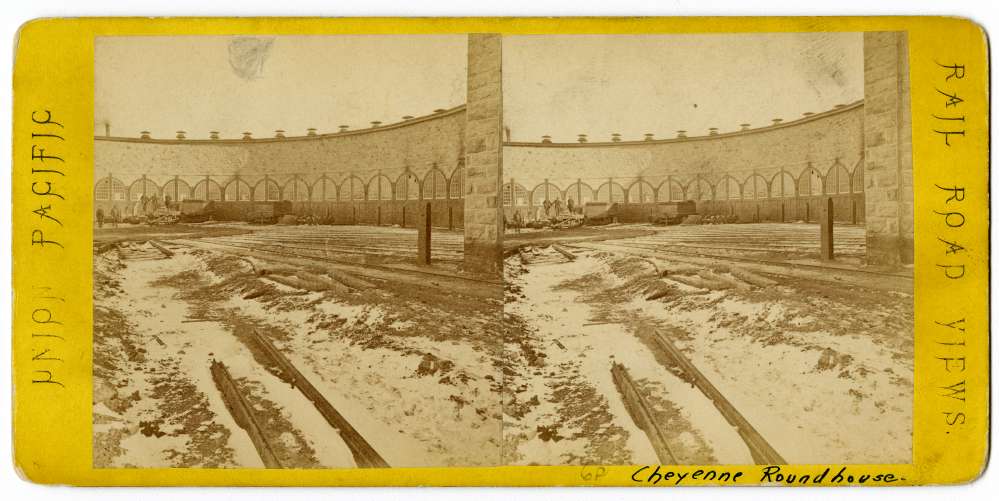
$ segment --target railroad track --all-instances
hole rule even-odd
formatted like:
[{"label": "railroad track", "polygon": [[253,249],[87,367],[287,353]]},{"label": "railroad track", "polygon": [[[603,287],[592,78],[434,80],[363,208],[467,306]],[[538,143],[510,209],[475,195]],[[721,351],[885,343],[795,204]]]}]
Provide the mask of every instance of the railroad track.
[{"label": "railroad track", "polygon": [[[260,349],[279,371],[279,378],[300,391],[315,407],[331,427],[331,432],[341,439],[350,451],[356,466],[362,468],[386,468],[390,466],[348,421],[268,339],[257,331],[252,329],[251,337]],[[227,409],[235,421],[247,434],[266,468],[284,468],[266,431],[257,417],[253,407],[233,379],[226,365],[221,361],[212,359],[210,368],[213,379],[222,396]]]},{"label": "railroad track", "polygon": [[[735,430],[746,445],[755,463],[762,465],[773,465],[786,464],[786,461],[752,425],[710,381],[693,364],[670,340],[656,329],[653,336],[657,348],[680,370],[682,379],[697,388],[714,406]],[[630,416],[637,426],[645,432],[659,460],[664,464],[677,464],[677,458],[668,443],[665,432],[665,423],[658,422],[648,403],[624,365],[614,362],[611,368],[612,379]]]},{"label": "railroad track", "polygon": [[[723,260],[747,263],[771,267],[798,270],[816,271],[824,273],[839,273],[847,275],[869,277],[888,277],[912,281],[911,275],[879,270],[862,269],[783,261],[744,257],[712,254],[677,250],[668,246],[605,241],[603,242],[585,242],[565,245],[569,247],[574,247],[607,250],[615,248],[621,249],[646,257],[663,257],[667,258],[675,255],[701,259]],[[781,274],[775,271],[770,271],[766,273]]]},{"label": "railroad track", "polygon": [[[401,267],[370,263],[360,264],[355,262],[324,256],[311,255],[305,253],[290,251],[285,247],[276,245],[280,249],[266,249],[254,245],[213,240],[202,240],[200,244],[213,245],[251,251],[255,253],[267,253],[292,258],[326,262],[350,269],[360,275],[372,276],[371,270],[375,270],[385,273],[423,277],[423,278],[432,277],[440,279],[479,285],[502,286],[504,282],[500,280],[421,269],[414,267]],[[199,246],[199,243],[192,240],[185,240],[186,245]]]},{"label": "railroad track", "polygon": [[[321,253],[327,257],[330,253],[339,254],[397,256],[406,256],[410,254],[397,246],[387,245],[373,245],[369,243],[358,243],[358,246],[363,246],[364,250],[359,250],[334,239],[314,238],[301,238],[295,235],[295,238],[286,240],[270,236],[266,238],[240,237],[212,237],[211,241],[217,241],[238,244],[279,247]],[[464,252],[458,250],[434,247],[431,251],[435,259],[447,261],[461,261]],[[411,248],[416,248],[416,242],[412,242]]]}]

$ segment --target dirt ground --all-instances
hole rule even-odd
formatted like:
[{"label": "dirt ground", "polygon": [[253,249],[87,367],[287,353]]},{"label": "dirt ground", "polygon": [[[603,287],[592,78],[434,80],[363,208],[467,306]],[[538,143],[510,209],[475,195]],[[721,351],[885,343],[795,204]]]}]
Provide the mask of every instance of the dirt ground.
[{"label": "dirt ground", "polygon": [[308,400],[282,380],[275,366],[250,339],[251,329],[262,333],[276,345],[392,466],[496,465],[500,463],[501,435],[499,314],[500,302],[471,301],[459,296],[440,298],[394,290],[389,286],[308,290],[322,269],[289,271],[261,260],[241,259],[221,252],[176,246],[173,257],[148,258],[149,243],[128,242],[95,258],[95,415],[94,460],[97,467],[258,467],[262,464],[246,433],[233,421],[210,375],[209,364],[214,358],[225,363],[250,402],[283,465],[290,467],[350,467],[354,462],[342,440]]},{"label": "dirt ground", "polygon": [[653,341],[655,331],[669,338],[789,463],[903,463],[911,460],[913,298],[910,290],[889,292],[844,284],[837,287],[800,279],[755,275],[721,260],[713,267],[600,250],[576,250],[576,261],[569,261],[551,247],[536,246],[506,260],[506,323],[516,331],[519,366],[508,379],[505,444],[513,461],[528,464],[609,464],[659,462],[643,431],[634,424],[609,373],[612,361],[624,364],[655,411],[679,463],[749,464],[753,461],[743,441],[707,398],[685,381],[675,364]]},{"label": "dirt ground", "polygon": [[[394,278],[390,266],[369,274],[307,258],[288,258],[206,243],[248,231],[242,227],[198,226],[117,228],[101,233],[94,260],[94,459],[95,467],[263,467],[258,450],[227,408],[209,369],[213,359],[225,363],[278,460],[287,468],[355,467],[348,445],[254,339],[254,331],[272,342],[392,467],[659,463],[657,453],[629,410],[610,371],[614,363],[625,366],[679,463],[694,464],[746,464],[754,461],[738,432],[656,343],[656,335],[669,339],[789,463],[905,463],[911,458],[913,296],[902,279],[871,286],[871,280],[811,280],[808,275],[775,275],[721,257],[694,261],[671,254],[667,245],[697,245],[697,229],[683,229],[683,241],[662,229],[624,225],[509,237],[503,285],[449,287],[444,277]],[[787,231],[782,244],[796,260],[810,259],[811,244],[798,227]],[[756,245],[772,257],[768,240],[740,241],[721,228],[705,228],[716,241],[733,240],[741,247]],[[169,253],[161,252],[147,239],[166,239]]]}]

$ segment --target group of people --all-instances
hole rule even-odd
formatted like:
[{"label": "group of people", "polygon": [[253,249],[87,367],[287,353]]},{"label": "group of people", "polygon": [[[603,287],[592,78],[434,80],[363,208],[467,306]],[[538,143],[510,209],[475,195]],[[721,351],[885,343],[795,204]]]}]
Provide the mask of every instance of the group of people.
[{"label": "group of people", "polygon": [[102,228],[106,220],[112,227],[117,228],[121,218],[120,212],[117,206],[112,206],[107,216],[102,208],[98,208],[96,212],[96,217],[98,228]]}]

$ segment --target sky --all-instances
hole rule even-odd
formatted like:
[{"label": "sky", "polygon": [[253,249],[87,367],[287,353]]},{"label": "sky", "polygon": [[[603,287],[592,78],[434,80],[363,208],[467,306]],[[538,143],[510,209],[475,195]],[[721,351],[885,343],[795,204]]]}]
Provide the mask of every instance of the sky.
[{"label": "sky", "polygon": [[101,37],[95,41],[95,134],[104,135],[104,123],[110,123],[112,136],[137,137],[142,129],[152,132],[152,137],[173,138],[177,130],[185,130],[190,138],[207,138],[210,130],[220,131],[223,138],[240,138],[243,131],[252,131],[255,137],[272,137],[275,129],[285,129],[288,135],[304,135],[309,127],[318,128],[320,133],[337,131],[337,125],[348,124],[352,129],[369,127],[371,121],[397,122],[405,115],[419,116],[465,103],[467,36],[463,35],[349,35],[345,36],[283,36],[254,38],[221,36]]},{"label": "sky", "polygon": [[[278,128],[290,135],[303,135],[309,126],[332,133],[343,123],[354,129],[368,127],[371,121],[395,122],[405,115],[419,116],[465,103],[467,47],[465,35],[252,36],[98,37],[95,47],[95,134],[104,135],[104,124],[109,122],[112,136],[137,137],[141,130],[151,131],[153,137],[172,138],[177,130],[186,130],[189,138],[207,138],[210,130],[219,130],[223,138],[237,138],[249,130],[257,137],[271,137]],[[764,127],[774,118],[796,119],[804,112],[819,112],[863,98],[863,37],[861,33],[778,33],[770,34],[650,35],[549,35],[504,37],[503,47],[504,121],[513,141],[536,141],[548,134],[557,142],[572,142],[583,132],[593,141],[607,140],[614,131],[631,141],[651,132],[658,138],[674,137],[680,128],[690,135],[706,135],[710,126],[725,132],[737,130],[742,122]]]},{"label": "sky", "polygon": [[589,141],[608,141],[612,132],[620,133],[626,141],[641,139],[645,133],[654,133],[656,138],[676,137],[676,130],[686,130],[688,135],[705,135],[712,126],[723,132],[738,130],[741,123],[750,123],[754,127],[768,125],[774,117],[790,121],[805,112],[818,112],[863,99],[863,33],[789,33],[783,34],[639,35],[573,35],[513,36],[504,38],[503,52],[504,120],[514,141],[539,141],[542,135],[552,135],[555,142],[574,142],[581,133],[589,135]]}]

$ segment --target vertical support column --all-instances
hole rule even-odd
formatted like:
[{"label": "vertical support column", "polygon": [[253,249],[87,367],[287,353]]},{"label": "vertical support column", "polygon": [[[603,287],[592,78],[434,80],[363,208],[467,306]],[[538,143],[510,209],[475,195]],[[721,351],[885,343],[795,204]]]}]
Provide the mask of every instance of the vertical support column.
[{"label": "vertical support column", "polygon": [[465,268],[470,271],[499,274],[502,268],[502,208],[501,203],[503,110],[502,87],[502,37],[498,34],[469,34],[468,41],[467,91],[465,142],[466,164],[464,227],[464,258]]},{"label": "vertical support column", "polygon": [[834,212],[833,201],[831,197],[826,197],[821,204],[820,217],[820,256],[822,261],[829,261],[834,259],[833,244],[833,216]]},{"label": "vertical support column", "polygon": [[431,203],[427,202],[421,206],[422,209],[418,226],[418,250],[417,263],[421,265],[429,265],[431,262],[431,237],[432,227],[431,223],[432,217],[432,208]]},{"label": "vertical support column", "polygon": [[913,223],[912,148],[908,52],[906,32],[865,32],[864,37],[864,162],[866,243],[868,263],[892,266],[913,263]]}]

